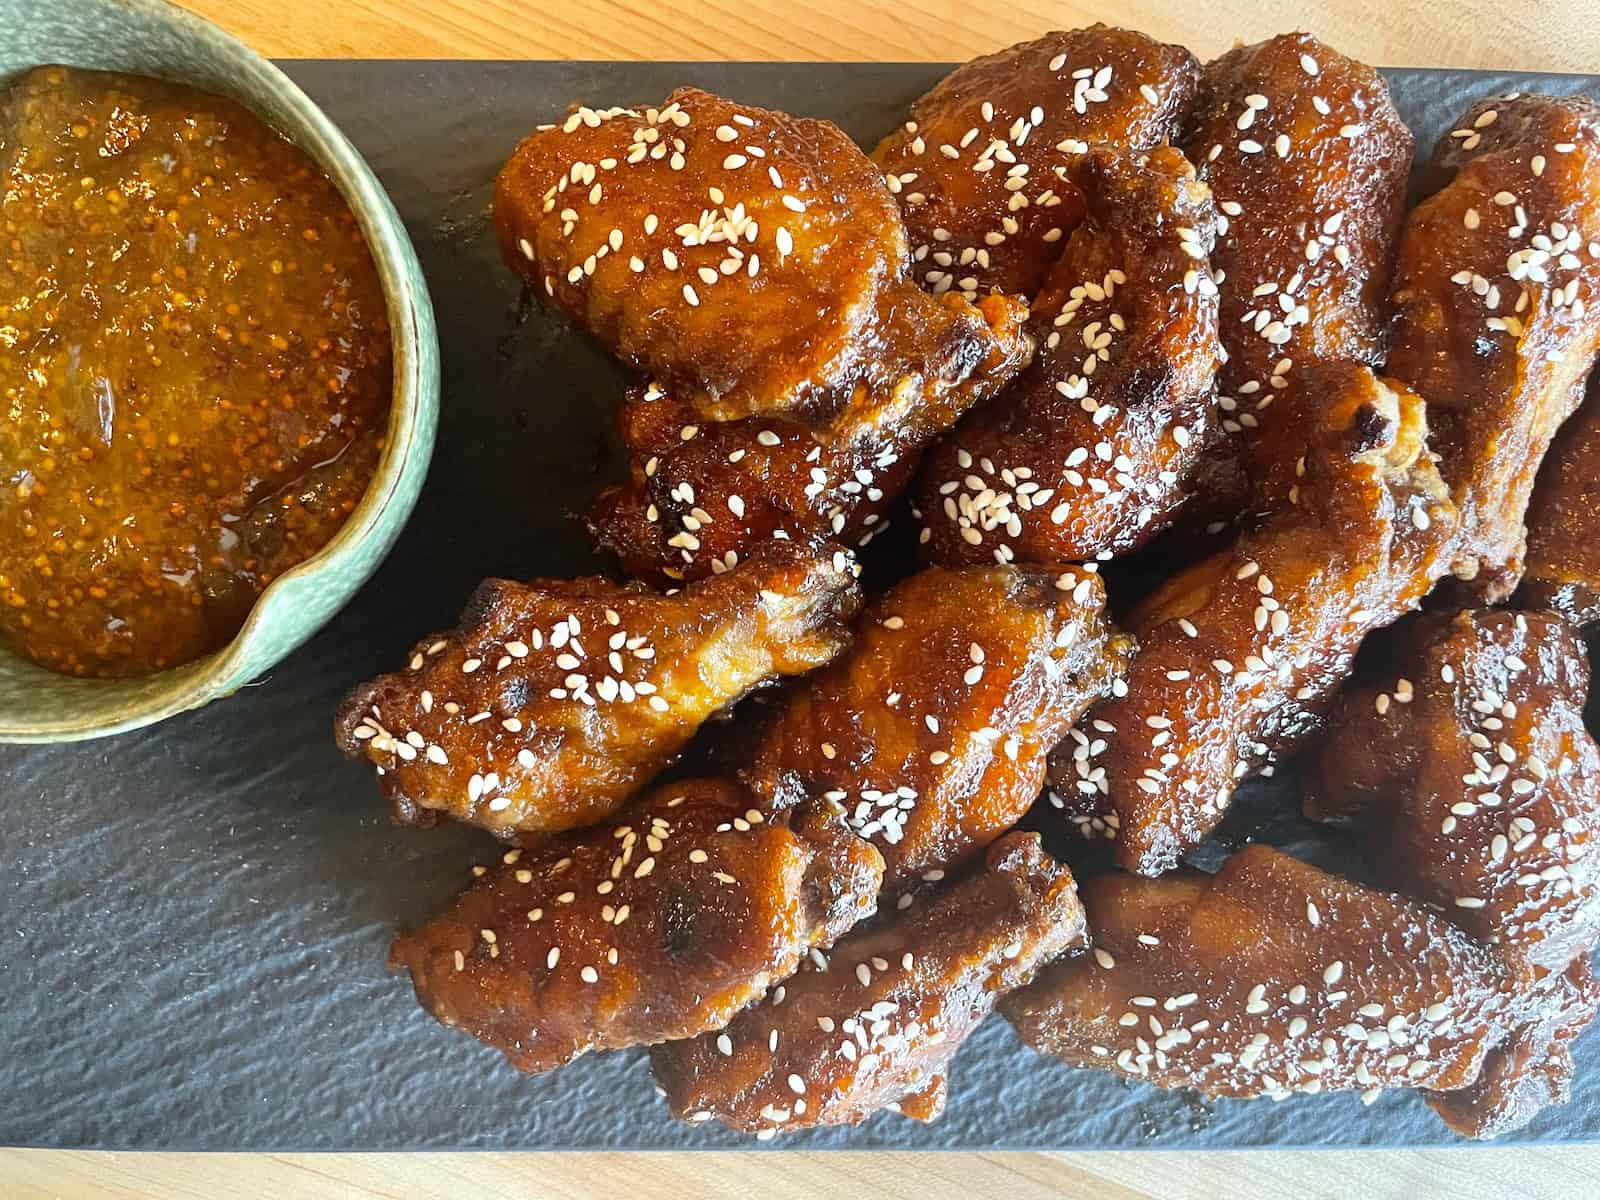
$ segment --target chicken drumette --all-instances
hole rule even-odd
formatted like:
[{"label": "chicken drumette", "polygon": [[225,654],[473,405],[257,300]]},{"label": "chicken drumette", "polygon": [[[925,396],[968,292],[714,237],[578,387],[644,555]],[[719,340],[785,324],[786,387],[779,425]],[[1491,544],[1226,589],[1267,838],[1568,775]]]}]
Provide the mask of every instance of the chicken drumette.
[{"label": "chicken drumette", "polygon": [[928,878],[935,880],[1017,823],[1039,795],[1050,750],[1085,709],[1119,683],[1132,652],[1132,640],[1113,632],[1103,611],[1104,593],[1100,577],[1082,568],[998,567],[927,568],[871,603],[849,654],[794,688],[758,744],[744,778],[776,808],[821,799],[841,806],[855,830],[879,848],[886,860],[885,886],[891,893]]},{"label": "chicken drumette", "polygon": [[1454,572],[1489,601],[1508,595],[1520,578],[1525,514],[1541,461],[1557,429],[1576,407],[1600,342],[1600,105],[1588,98],[1524,95],[1483,100],[1468,110],[1435,151],[1430,173],[1441,188],[1410,213],[1402,236],[1394,280],[1395,319],[1388,371],[1421,394],[1428,406],[1440,468],[1462,517],[1463,541]]},{"label": "chicken drumette", "polygon": [[531,850],[511,850],[436,919],[395,939],[390,963],[410,970],[421,1004],[443,1023],[461,1028],[504,1053],[521,1070],[535,1072],[559,1066],[586,1052],[684,1038],[721,1026],[791,973],[808,951],[828,945],[874,909],[883,860],[838,818],[819,809],[765,816],[742,786],[723,780],[689,780],[660,787],[631,807],[616,824],[561,836]]},{"label": "chicken drumette", "polygon": [[1213,192],[1224,221],[1212,256],[1221,294],[1221,329],[1228,360],[1219,383],[1219,421],[1226,437],[1204,466],[1198,515],[1219,524],[1247,509],[1252,515],[1277,509],[1291,480],[1282,479],[1305,449],[1305,426],[1318,420],[1297,384],[1297,372],[1316,361],[1381,364],[1387,288],[1414,145],[1378,72],[1304,34],[1289,34],[1231,51],[1207,66],[1184,147]]},{"label": "chicken drumette", "polygon": [[1426,449],[1425,409],[1413,394],[1389,388],[1363,366],[1308,366],[1298,383],[1315,401],[1320,425],[1286,507],[1259,528],[1241,535],[1233,547],[1171,578],[1137,608],[1129,620],[1141,648],[1129,673],[1126,693],[1097,705],[1055,754],[1052,798],[1082,831],[1115,838],[1118,860],[1125,869],[1153,875],[1169,869],[1221,819],[1240,780],[1269,768],[1316,729],[1366,635],[1415,608],[1449,566],[1456,517]]},{"label": "chicken drumette", "polygon": [[942,892],[859,930],[745,1012],[720,1032],[657,1047],[652,1053],[653,1071],[675,1114],[693,1121],[713,1119],[759,1136],[816,1125],[854,1124],[887,1107],[924,1121],[936,1118],[943,1109],[950,1061],[1003,994],[1028,982],[1042,964],[1083,942],[1083,916],[1072,874],[1041,851],[1037,834],[1012,833],[990,847],[983,864]]},{"label": "chicken drumette", "polygon": [[911,239],[918,278],[933,292],[955,291],[972,299],[991,290],[1031,297],[1038,291],[1064,239],[1084,216],[1084,201],[1069,173],[1092,146],[1109,145],[1122,152],[1145,151],[1176,139],[1194,97],[1198,67],[1189,51],[1130,31],[1098,25],[1070,32],[1056,32],[965,63],[914,104],[908,122],[880,143],[873,154],[900,203]]},{"label": "chicken drumette", "polygon": [[1579,953],[1587,954],[1600,930],[1600,754],[1582,722],[1589,677],[1583,644],[1574,629],[1554,614],[1467,610],[1420,619],[1405,630],[1399,646],[1389,647],[1382,679],[1346,693],[1316,758],[1304,807],[1312,819],[1358,824],[1368,832],[1369,859],[1387,885],[1437,906],[1454,922],[1481,940],[1516,947],[1540,967],[1560,972]]},{"label": "chicken drumette", "polygon": [[340,710],[335,733],[346,754],[372,762],[400,820],[430,824],[439,812],[503,836],[557,832],[605,818],[670,762],[704,721],[758,685],[779,676],[802,674],[832,659],[848,644],[848,621],[859,603],[853,565],[843,553],[818,544],[770,543],[738,569],[665,596],[641,584],[616,585],[597,578],[520,583],[492,580],[480,586],[456,630],[418,643],[404,669],[356,688]]},{"label": "chicken drumette", "polygon": [[542,295],[655,382],[631,399],[623,423],[634,465],[631,483],[604,497],[591,517],[598,537],[638,573],[653,567],[681,576],[702,574],[742,557],[754,541],[822,532],[857,537],[891,486],[901,486],[919,449],[1013,375],[1027,355],[1020,303],[994,296],[980,310],[957,297],[929,298],[910,279],[907,239],[894,199],[872,162],[834,125],[738,104],[694,89],[679,89],[659,109],[576,110],[564,123],[538,130],[520,145],[497,182],[495,217],[506,259]]},{"label": "chicken drumette", "polygon": [[927,458],[919,492],[926,554],[940,562],[1070,562],[1109,557],[1134,549],[1161,530],[1188,494],[1191,476],[1214,431],[1213,385],[1220,360],[1216,293],[1207,259],[1217,222],[1209,194],[1179,151],[1164,146],[1145,155],[1121,156],[1103,148],[1090,152],[1071,173],[1087,197],[1088,215],[1072,234],[1033,307],[1031,326],[1040,348],[1033,364],[1000,398],[967,417]]},{"label": "chicken drumette", "polygon": [[1600,469],[1600,376],[1592,375],[1587,398],[1577,413],[1560,428],[1539,473],[1526,516],[1527,530],[1526,570],[1517,599],[1525,607],[1554,609],[1582,627],[1600,622]]},{"label": "chicken drumette", "polygon": [[1030,1046],[1074,1066],[1105,1068],[1164,1087],[1192,1088],[1211,1096],[1244,1097],[1360,1089],[1370,1102],[1384,1088],[1460,1089],[1476,1083],[1491,1053],[1528,1017],[1524,996],[1532,971],[1520,958],[1480,944],[1423,905],[1330,875],[1268,847],[1256,844],[1232,855],[1214,876],[1186,870],[1153,880],[1113,871],[1087,882],[1082,891],[1094,947],[1091,953],[1045,968],[1033,984],[1002,1001],[1002,1010]]}]

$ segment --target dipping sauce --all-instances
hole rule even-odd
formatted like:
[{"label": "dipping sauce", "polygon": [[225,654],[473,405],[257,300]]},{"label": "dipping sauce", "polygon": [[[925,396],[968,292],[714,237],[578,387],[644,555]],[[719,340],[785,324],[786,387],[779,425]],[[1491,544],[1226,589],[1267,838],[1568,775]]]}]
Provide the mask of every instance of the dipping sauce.
[{"label": "dipping sauce", "polygon": [[45,66],[17,80],[0,103],[0,642],[44,667],[75,675],[113,677],[152,672],[192,660],[231,641],[266,584],[325,545],[360,501],[381,454],[391,395],[390,338],[382,289],[362,234],[341,195],[312,160],[239,104],[192,89],[145,78]]}]

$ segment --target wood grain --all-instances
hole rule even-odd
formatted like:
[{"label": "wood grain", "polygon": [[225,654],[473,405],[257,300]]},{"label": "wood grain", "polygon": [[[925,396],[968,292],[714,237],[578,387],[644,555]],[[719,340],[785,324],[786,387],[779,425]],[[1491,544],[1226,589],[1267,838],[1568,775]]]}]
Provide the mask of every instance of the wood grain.
[{"label": "wood grain", "polygon": [[[1479,0],[1427,6],[1396,0],[1327,0],[1314,6],[1282,0],[1192,0],[1188,3],[1014,0],[999,5],[970,0],[564,0],[281,0],[184,0],[269,55],[284,57],[842,60],[956,61],[1055,28],[1106,20],[1138,27],[1211,56],[1237,39],[1249,41],[1290,28],[1308,28],[1347,53],[1383,64],[1569,70],[1600,69],[1600,25],[1589,0],[1547,0],[1522,6]],[[1061,1154],[636,1154],[200,1155],[0,1150],[0,1198],[134,1198],[294,1200],[567,1198],[622,1194],[638,1200],[856,1195],[885,1200],[995,1196],[1016,1200],[1053,1196],[1130,1200],[1146,1197],[1247,1197],[1253,1200],[1416,1200],[1434,1196],[1570,1200],[1600,1194],[1600,1149],[1469,1149],[1435,1151]]]},{"label": "wood grain", "polygon": [[91,1153],[54,1151],[0,1151],[0,1192],[9,1200],[127,1200],[163,1197],[172,1200],[351,1200],[357,1198],[420,1200],[574,1200],[601,1195],[639,1200],[782,1200],[847,1195],[883,1200],[927,1200],[931,1197],[1003,1197],[1007,1200],[1165,1200],[1210,1197],[1250,1200],[1423,1200],[1430,1197],[1499,1197],[1514,1194],[1521,1200],[1577,1200],[1600,1193],[1600,1151],[1587,1148],[1500,1149],[1354,1152],[1083,1153],[1079,1154],[782,1153],[264,1155]]},{"label": "wood grain", "polygon": [[650,59],[679,61],[718,60],[957,61],[1054,28],[1071,28],[1101,20],[1136,27],[1210,57],[1238,40],[1251,41],[1289,29],[1307,28],[1342,51],[1379,64],[1584,71],[1600,65],[1600,22],[1592,0],[1544,0],[1516,5],[1499,0],[1458,0],[1440,5],[1393,0],[1194,0],[1180,4],[1165,0],[1058,2],[1047,0],[681,0],[340,0],[334,17],[322,0],[182,0],[273,56],[315,57]]}]

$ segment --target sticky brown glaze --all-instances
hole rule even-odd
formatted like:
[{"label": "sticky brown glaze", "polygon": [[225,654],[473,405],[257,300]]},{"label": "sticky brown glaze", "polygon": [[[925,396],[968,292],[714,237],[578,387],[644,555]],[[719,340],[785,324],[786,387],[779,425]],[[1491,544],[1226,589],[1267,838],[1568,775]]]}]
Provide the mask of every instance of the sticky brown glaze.
[{"label": "sticky brown glaze", "polygon": [[1600,339],[1600,105],[1584,97],[1525,96],[1484,100],[1469,109],[1435,151],[1430,170],[1441,189],[1413,209],[1406,223],[1394,279],[1395,320],[1388,371],[1420,393],[1428,404],[1441,469],[1463,518],[1464,540],[1455,572],[1488,601],[1508,596],[1520,576],[1525,513],[1539,466],[1558,427],[1576,408]]},{"label": "sticky brown glaze", "polygon": [[[618,555],[630,573],[680,579],[724,571],[763,541],[821,534],[861,547],[887,527],[884,512],[913,476],[923,447],[947,430],[976,402],[989,396],[1020,367],[1033,343],[1023,333],[1021,303],[1001,296],[984,297],[975,308],[957,297],[928,298],[918,295],[913,304],[893,303],[876,332],[886,346],[881,385],[861,386],[839,409],[702,424],[690,406],[667,396],[654,384],[633,388],[621,415],[622,432],[634,470],[631,483],[604,491],[588,513],[588,525],[600,545]],[[980,338],[968,337],[973,312],[990,321]]]},{"label": "sticky brown glaze", "polygon": [[1389,651],[1383,676],[1342,696],[1309,774],[1304,810],[1311,819],[1361,825],[1368,833],[1368,859],[1385,884],[1432,904],[1479,940],[1514,946],[1538,965],[1558,971],[1594,944],[1600,925],[1600,755],[1582,720],[1590,677],[1583,644],[1574,628],[1554,614],[1465,609],[1416,621]]},{"label": "sticky brown glaze", "polygon": [[1063,241],[1084,216],[1084,199],[1070,173],[1092,147],[1106,145],[1120,152],[1144,151],[1176,139],[1194,97],[1199,64],[1184,47],[1163,44],[1137,32],[1098,25],[1069,32],[1055,32],[964,63],[913,105],[908,122],[881,142],[873,153],[901,207],[913,247],[917,279],[932,292],[954,291],[972,299],[991,290],[1031,297],[1037,293]]},{"label": "sticky brown glaze", "polygon": [[1282,503],[1282,491],[1263,487],[1263,467],[1285,459],[1290,465],[1305,449],[1305,421],[1295,372],[1311,362],[1348,360],[1381,366],[1387,291],[1414,145],[1378,72],[1301,32],[1234,49],[1204,68],[1195,114],[1183,146],[1214,193],[1224,221],[1211,262],[1220,277],[1222,337],[1228,358],[1218,389],[1223,446],[1207,460],[1201,511],[1209,519],[1229,520],[1246,505],[1268,512]]},{"label": "sticky brown glaze", "polygon": [[953,570],[933,566],[911,577],[868,605],[849,653],[799,686],[784,703],[753,754],[745,779],[775,807],[825,799],[843,808],[853,829],[878,847],[887,862],[885,886],[894,892],[925,878],[937,879],[1017,823],[1037,798],[1044,779],[1047,754],[1082,712],[1121,679],[1132,653],[1132,640],[1114,632],[1106,616],[1100,577],[1082,568],[994,567]]},{"label": "sticky brown glaze", "polygon": [[[543,127],[523,141],[498,178],[494,216],[506,260],[539,294],[648,376],[673,403],[671,413],[625,419],[635,470],[632,486],[604,498],[592,521],[601,540],[635,570],[640,561],[696,576],[727,557],[697,552],[698,509],[724,522],[710,531],[719,535],[740,522],[724,510],[731,496],[759,499],[769,470],[783,487],[773,498],[790,533],[854,533],[857,473],[910,454],[1009,379],[1027,358],[1020,303],[998,299],[984,308],[924,295],[911,279],[907,240],[894,199],[873,163],[835,125],[751,107],[685,87],[656,109],[578,109],[560,125]],[[651,430],[693,443],[683,464],[661,460],[662,446],[641,444]],[[721,488],[713,486],[739,450],[750,456]],[[817,493],[807,493],[813,465],[825,473]]]},{"label": "sticky brown glaze", "polygon": [[1424,408],[1413,394],[1388,388],[1363,366],[1307,366],[1303,386],[1316,389],[1322,422],[1288,506],[1257,529],[1242,534],[1231,548],[1174,576],[1141,603],[1128,619],[1141,647],[1129,674],[1126,693],[1099,704],[1055,755],[1051,796],[1081,833],[1115,838],[1118,862],[1126,869],[1152,875],[1169,869],[1219,822],[1239,781],[1271,767],[1315,731],[1365,636],[1415,608],[1449,566],[1455,517],[1427,450]]},{"label": "sticky brown glaze", "polygon": [[1543,975],[1523,1002],[1528,1016],[1488,1055],[1478,1081],[1459,1091],[1429,1096],[1429,1103],[1452,1130],[1464,1136],[1489,1139],[1522,1127],[1545,1108],[1568,1102],[1573,1071],[1570,1044],[1594,1019],[1600,1008],[1600,992],[1588,956],[1580,956],[1566,970]]},{"label": "sticky brown glaze", "polygon": [[1031,326],[1040,351],[1024,375],[995,401],[970,415],[930,455],[920,480],[924,555],[938,562],[1071,562],[1108,558],[1138,547],[1164,528],[1186,495],[1197,463],[1213,437],[1214,380],[1221,358],[1216,295],[1208,260],[1217,220],[1209,194],[1180,152],[1164,146],[1144,155],[1120,155],[1104,148],[1090,152],[1071,174],[1087,195],[1088,216],[1072,235],[1033,307]]},{"label": "sticky brown glaze", "polygon": [[381,788],[402,821],[429,824],[441,813],[506,837],[552,833],[604,819],[674,759],[704,721],[759,684],[780,676],[802,674],[832,659],[848,644],[848,622],[859,602],[852,562],[821,545],[767,543],[743,568],[665,595],[640,584],[616,585],[597,577],[518,583],[493,579],[480,586],[456,630],[417,643],[406,668],[358,687],[344,703],[336,721],[336,738],[348,755],[375,764]]},{"label": "sticky brown glaze", "polygon": [[1214,876],[1186,870],[1153,880],[1114,871],[1087,882],[1082,889],[1094,950],[1044,969],[1034,983],[1000,1005],[1027,1044],[1074,1066],[1101,1068],[1161,1086],[1191,1088],[1209,1096],[1248,1097],[1359,1090],[1370,1103],[1384,1088],[1460,1089],[1477,1080],[1489,1054],[1519,1017],[1519,993],[1532,977],[1526,963],[1480,944],[1423,905],[1330,875],[1262,844],[1235,852]]},{"label": "sticky brown glaze", "polygon": [[817,810],[764,817],[747,791],[732,781],[705,779],[669,784],[642,798],[611,826],[601,826],[551,840],[534,850],[511,850],[436,919],[395,939],[390,965],[410,970],[420,1003],[435,1017],[502,1051],[517,1068],[535,1073],[559,1066],[586,1052],[688,1037],[720,1026],[790,973],[812,947],[826,947],[874,909],[883,863],[875,850],[849,833],[840,819]]},{"label": "sticky brown glaze", "polygon": [[1542,464],[1526,515],[1527,538],[1526,569],[1517,600],[1522,607],[1554,609],[1582,627],[1600,622],[1600,469],[1600,376],[1592,376],[1586,401],[1558,432]]},{"label": "sticky brown glaze", "polygon": [[962,1045],[1004,994],[1028,982],[1042,964],[1083,943],[1083,917],[1072,875],[1042,852],[1037,834],[1012,833],[993,845],[975,872],[916,905],[860,929],[732,1022],[725,1030],[652,1050],[652,1069],[675,1115],[693,1121],[713,1120],[760,1137],[811,1126],[856,1124],[886,1107],[921,1120],[934,1120],[943,1109],[949,1065]]}]

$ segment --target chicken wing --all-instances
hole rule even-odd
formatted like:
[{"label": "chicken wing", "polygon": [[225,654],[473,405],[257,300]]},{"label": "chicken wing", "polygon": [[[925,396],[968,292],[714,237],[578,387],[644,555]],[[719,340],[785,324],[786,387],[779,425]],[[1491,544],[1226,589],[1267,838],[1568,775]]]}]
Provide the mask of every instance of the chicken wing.
[{"label": "chicken wing", "polygon": [[1517,600],[1523,607],[1554,609],[1582,627],[1600,622],[1600,469],[1600,375],[1592,374],[1587,398],[1576,414],[1560,428],[1539,472],[1526,515],[1527,533],[1526,569]]},{"label": "chicken wing", "polygon": [[1083,569],[993,567],[956,570],[933,567],[909,578],[870,604],[849,655],[797,686],[762,737],[744,777],[777,808],[823,798],[844,808],[853,829],[878,847],[886,859],[885,887],[892,893],[925,878],[936,879],[1016,824],[1036,800],[1043,782],[1047,754],[1087,706],[1119,682],[1133,651],[1130,638],[1114,633],[1103,611],[1104,591],[1099,576]]},{"label": "chicken wing", "polygon": [[1426,414],[1414,394],[1391,389],[1361,365],[1307,365],[1299,384],[1315,397],[1321,425],[1289,505],[1260,528],[1241,535],[1232,548],[1173,577],[1130,615],[1141,649],[1129,673],[1126,694],[1098,704],[1054,757],[1052,799],[1082,832],[1115,839],[1118,862],[1126,869],[1152,875],[1170,869],[1219,822],[1238,783],[1296,748],[1318,725],[1366,635],[1414,608],[1449,567],[1455,516],[1426,449]]},{"label": "chicken wing", "polygon": [[654,1073],[675,1115],[694,1121],[713,1119],[761,1137],[808,1126],[854,1124],[887,1107],[921,1120],[934,1120],[943,1109],[949,1064],[1001,995],[1029,981],[1042,964],[1083,942],[1083,914],[1071,873],[1042,852],[1037,834],[1014,833],[991,845],[983,865],[931,898],[859,930],[739,1017],[722,1032],[657,1047],[651,1054]]},{"label": "chicken wing", "polygon": [[1251,500],[1264,512],[1278,507],[1287,488],[1275,466],[1292,466],[1305,449],[1305,425],[1316,422],[1296,387],[1297,372],[1314,361],[1348,360],[1381,366],[1387,288],[1414,145],[1378,72],[1299,32],[1233,50],[1206,66],[1185,147],[1214,194],[1224,220],[1212,258],[1221,293],[1221,328],[1227,359],[1217,397],[1225,442],[1205,463],[1201,508],[1208,518],[1227,520]]},{"label": "chicken wing", "polygon": [[1355,824],[1367,831],[1368,858],[1386,885],[1432,904],[1479,940],[1514,946],[1537,965],[1560,972],[1579,953],[1587,954],[1600,931],[1600,753],[1582,722],[1590,675],[1582,642],[1573,628],[1553,614],[1468,610],[1433,615],[1409,626],[1400,645],[1388,648],[1383,679],[1345,693],[1310,770],[1304,810],[1311,819]]},{"label": "chicken wing", "polygon": [[599,827],[556,838],[535,849],[510,851],[432,922],[395,939],[390,964],[410,970],[420,1003],[436,1018],[500,1050],[520,1070],[538,1072],[559,1066],[588,1051],[655,1043],[718,1028],[795,969],[807,951],[828,945],[873,910],[883,866],[878,853],[821,810],[763,816],[742,786],[708,778],[665,785],[637,801],[614,828]]},{"label": "chicken wing", "polygon": [[909,121],[879,144],[873,155],[898,199],[914,247],[915,271],[923,285],[937,294],[953,290],[971,299],[990,290],[1033,297],[1042,284],[1061,243],[1084,216],[1083,198],[1068,175],[1090,147],[1103,144],[1125,151],[1144,151],[1175,139],[1194,97],[1199,65],[1185,48],[1160,43],[1140,33],[1097,25],[1070,32],[1053,32],[962,65],[913,105]]},{"label": "chicken wing", "polygon": [[1094,950],[1045,968],[1033,984],[1002,1001],[1001,1009],[1028,1045],[1074,1066],[1102,1068],[1161,1086],[1193,1088],[1209,1096],[1256,1097],[1361,1089],[1369,1102],[1384,1088],[1460,1089],[1477,1081],[1490,1052],[1521,1018],[1519,997],[1532,972],[1520,958],[1485,947],[1421,904],[1337,878],[1258,843],[1237,852],[1212,876],[1187,870],[1154,880],[1112,871],[1082,887]]},{"label": "chicken wing", "polygon": [[[656,109],[578,109],[561,124],[543,127],[522,142],[498,179],[494,215],[506,259],[539,293],[654,381],[653,391],[672,400],[657,414],[632,414],[624,428],[641,437],[664,433],[691,445],[682,468],[662,448],[636,446],[633,483],[604,500],[594,519],[601,540],[631,562],[649,558],[681,575],[703,574],[727,558],[695,553],[696,525],[737,525],[739,503],[759,498],[769,468],[785,489],[772,497],[788,534],[857,532],[855,509],[881,459],[905,459],[1012,376],[1028,354],[1019,303],[998,298],[981,310],[960,300],[928,298],[910,280],[907,238],[893,197],[873,163],[834,125],[755,108],[685,87]],[[825,476],[814,492],[812,468]]]},{"label": "chicken wing", "polygon": [[1455,573],[1489,601],[1509,595],[1520,574],[1525,512],[1540,464],[1559,425],[1575,410],[1600,341],[1600,105],[1586,98],[1525,95],[1485,100],[1471,107],[1434,153],[1431,173],[1444,185],[1409,214],[1393,279],[1396,313],[1388,371],[1420,393],[1429,406],[1440,468],[1463,519],[1463,544]]},{"label": "chicken wing", "polygon": [[[894,385],[864,387],[834,414],[763,416],[701,425],[691,406],[668,397],[655,385],[632,388],[621,415],[622,433],[635,469],[631,483],[602,492],[588,513],[589,528],[600,545],[616,554],[630,573],[680,579],[725,571],[763,541],[821,534],[863,546],[886,527],[882,515],[914,474],[923,446],[951,427],[971,405],[993,393],[1021,364],[1032,343],[1023,333],[1021,303],[995,295],[980,300],[976,310],[993,321],[986,350],[964,336],[946,338],[935,350],[924,346],[911,322],[922,320],[924,303],[942,307],[941,320],[967,303],[953,296],[932,300],[919,296],[913,304],[893,306],[879,330],[890,343],[919,346],[920,361],[888,365]],[[984,357],[975,364],[969,359],[981,348]]]},{"label": "chicken wing", "polygon": [[777,676],[802,674],[834,658],[848,642],[848,622],[859,602],[853,562],[821,545],[768,543],[740,569],[663,596],[639,583],[619,586],[598,578],[520,582],[492,580],[479,587],[456,630],[418,643],[406,668],[356,688],[340,709],[336,739],[348,755],[376,765],[380,785],[402,821],[429,824],[439,812],[503,836],[553,833],[604,819],[672,760],[704,721],[758,685]]},{"label": "chicken wing", "polygon": [[926,556],[941,562],[1068,562],[1102,559],[1136,548],[1163,529],[1188,492],[1194,468],[1213,437],[1214,379],[1220,360],[1216,292],[1207,262],[1217,220],[1209,195],[1179,151],[1164,146],[1144,155],[1120,155],[1103,148],[1086,154],[1070,177],[1081,184],[1089,207],[1034,305],[1032,324],[1041,349],[1026,373],[997,400],[971,414],[929,456],[920,482]]},{"label": "chicken wing", "polygon": [[1488,1055],[1478,1080],[1462,1090],[1431,1095],[1428,1102],[1451,1129],[1464,1136],[1487,1139],[1522,1127],[1543,1109],[1568,1102],[1573,1071],[1570,1044],[1600,1013],[1600,993],[1588,955],[1582,955],[1565,970],[1544,974],[1522,1003],[1528,1014]]}]

